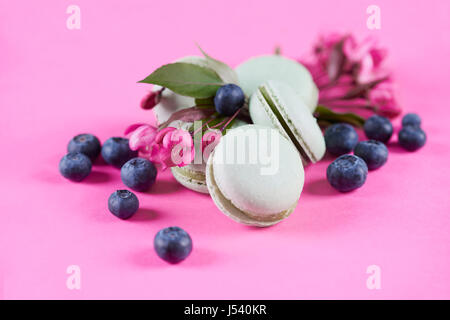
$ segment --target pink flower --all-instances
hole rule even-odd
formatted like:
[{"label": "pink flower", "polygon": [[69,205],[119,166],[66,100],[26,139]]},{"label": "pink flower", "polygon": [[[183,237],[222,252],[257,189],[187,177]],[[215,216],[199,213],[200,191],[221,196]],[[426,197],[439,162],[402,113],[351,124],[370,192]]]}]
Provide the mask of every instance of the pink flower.
[{"label": "pink flower", "polygon": [[388,76],[388,72],[382,67],[383,62],[387,55],[387,50],[383,48],[378,47],[377,39],[373,37],[368,37],[358,43],[353,36],[349,36],[343,45],[343,51],[351,66],[354,71],[357,82],[362,83],[367,83],[379,80]]},{"label": "pink flower", "polygon": [[366,55],[361,61],[356,71],[356,76],[357,82],[363,84],[378,81],[384,79],[389,79],[389,72],[385,69],[381,67],[376,67],[372,58],[370,55]]},{"label": "pink flower", "polygon": [[221,130],[209,130],[205,132],[202,137],[202,152],[204,151],[206,147],[210,145],[214,145],[214,146],[218,144],[222,135],[223,134],[219,131]]},{"label": "pink flower", "polygon": [[150,152],[151,146],[154,141],[157,134],[157,128],[147,124],[135,124],[128,127],[125,131],[125,135],[130,134],[129,139],[129,145],[131,150],[138,150],[142,153],[145,154]]},{"label": "pink flower", "polygon": [[398,116],[402,111],[396,100],[394,95],[392,83],[388,81],[384,81],[377,85],[377,86],[370,90],[368,96],[370,101],[376,108],[378,114],[391,118]]},{"label": "pink flower", "polygon": [[340,42],[346,37],[339,33],[330,33],[328,34],[324,34],[320,36],[318,41],[314,48],[314,54],[316,58],[322,66],[326,66],[329,60],[331,53],[336,45]]},{"label": "pink flower", "polygon": [[203,134],[201,142],[202,144],[202,152],[204,161],[207,161],[208,158],[211,153],[219,142],[222,136],[222,134],[220,130],[208,130]]},{"label": "pink flower", "polygon": [[329,82],[328,85],[323,85],[319,93],[319,103],[323,103],[331,100],[340,99],[344,98],[351,90],[355,88],[352,77],[344,74],[345,75],[341,75],[331,86]]},{"label": "pink flower", "polygon": [[151,146],[149,156],[150,160],[161,164],[164,171],[168,167],[178,166],[182,167],[192,162],[195,155],[195,150],[193,140],[189,132],[171,127],[167,127],[158,132]]}]

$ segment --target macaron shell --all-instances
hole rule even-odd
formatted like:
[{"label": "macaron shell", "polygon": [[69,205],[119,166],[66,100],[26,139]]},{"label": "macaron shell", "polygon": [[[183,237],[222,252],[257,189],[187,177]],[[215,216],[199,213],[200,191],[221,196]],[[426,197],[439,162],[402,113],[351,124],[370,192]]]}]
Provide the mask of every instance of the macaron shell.
[{"label": "macaron shell", "polygon": [[[295,91],[288,85],[282,82],[276,81],[269,81],[262,85],[262,86],[270,96],[272,101],[275,102],[275,106],[287,125],[290,131],[295,138],[296,142],[302,147],[302,151],[308,158],[306,161],[316,162],[323,158],[326,148],[323,135],[315,117],[310,113],[308,108],[303,102]],[[263,96],[259,88],[253,95],[250,100],[249,108],[250,116],[255,124],[267,125],[279,129],[284,136],[290,138],[283,126],[275,115]]]},{"label": "macaron shell", "polygon": [[235,69],[238,75],[240,85],[246,95],[249,97],[255,92],[260,85],[269,80],[273,80],[282,81],[290,85],[301,97],[312,113],[317,107],[319,92],[310,73],[303,65],[296,61],[288,58],[277,55],[266,55],[252,58],[244,62]]},{"label": "macaron shell", "polygon": [[297,204],[297,202],[288,210],[283,213],[278,217],[270,221],[262,221],[255,219],[239,209],[233,205],[233,203],[229,200],[222,194],[215,181],[214,175],[213,171],[212,160],[208,160],[207,167],[206,166],[207,171],[206,178],[208,189],[212,199],[220,211],[235,221],[239,223],[251,226],[262,227],[266,227],[274,225],[280,222],[291,214],[294,210]]},{"label": "macaron shell", "polygon": [[[223,137],[208,161],[206,172],[206,178],[210,194],[215,194],[215,202],[220,202],[219,209],[231,211],[230,205],[243,214],[249,216],[249,220],[254,220],[258,216],[260,221],[273,222],[272,218],[276,217],[283,218],[291,212],[298,200],[304,183],[304,172],[300,156],[292,144],[275,130],[268,127],[253,125],[248,125],[232,130]],[[268,138],[264,143],[260,139],[255,143],[246,144],[257,147],[258,156],[262,153],[266,158],[266,164],[262,164],[259,157],[257,163],[250,163],[248,159],[249,153],[255,151],[249,148],[244,163],[228,163],[224,161],[229,153],[228,147],[232,144],[232,140],[244,137],[250,131],[258,133],[265,130]],[[236,149],[236,154],[243,154],[246,150]],[[262,174],[262,168],[267,168],[266,174]],[[274,141],[278,146],[278,150],[273,147]],[[269,164],[275,165],[271,170]],[[229,215],[233,212],[223,212]]]}]

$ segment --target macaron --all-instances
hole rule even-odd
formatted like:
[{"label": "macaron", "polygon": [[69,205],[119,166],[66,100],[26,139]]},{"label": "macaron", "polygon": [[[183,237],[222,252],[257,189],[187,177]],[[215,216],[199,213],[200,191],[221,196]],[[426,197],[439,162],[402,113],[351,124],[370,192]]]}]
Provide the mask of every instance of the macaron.
[{"label": "macaron", "polygon": [[[166,88],[162,93],[160,102],[152,109],[157,120],[158,124],[165,123],[174,112],[191,107],[195,106],[195,99],[190,97],[180,95],[175,93],[169,89]],[[198,56],[187,56],[174,61],[179,62],[189,63],[204,67],[210,67],[206,59],[202,57]],[[158,91],[163,87],[156,85],[153,86],[153,91]]]},{"label": "macaron", "polygon": [[303,65],[296,61],[279,55],[265,55],[252,58],[242,63],[235,69],[238,75],[240,85],[245,94],[249,97],[257,90],[260,85],[269,80],[275,80],[284,82],[291,86],[294,90],[302,99],[312,113],[317,106],[319,93],[317,86],[316,86],[310,73]]},{"label": "macaron", "polygon": [[299,95],[292,87],[283,82],[277,81],[268,81],[257,88],[251,97],[249,105],[249,111],[252,121],[256,124],[268,126],[278,129],[282,135],[289,139],[294,145],[300,154],[305,163],[314,163],[322,159],[326,150],[325,140],[317,121]]},{"label": "macaron", "polygon": [[[201,193],[209,193],[206,183],[205,171],[206,169],[206,163],[208,159],[204,159],[202,155],[201,163],[192,163],[182,167],[172,167],[171,170],[172,174],[177,182],[189,189]],[[247,123],[239,119],[235,119],[229,130],[245,125],[247,125]],[[191,123],[184,123],[177,121],[173,126],[175,127],[187,129],[187,127],[191,125]]]},{"label": "macaron", "polygon": [[180,184],[189,189],[200,193],[204,193],[208,194],[209,193],[208,189],[206,185],[205,170],[206,165],[204,164],[189,164],[183,167],[172,167],[171,170],[173,176]]},{"label": "macaron", "polygon": [[293,144],[280,134],[278,130],[269,127],[257,125],[246,125],[241,127],[229,130],[222,138],[209,157],[206,167],[206,181],[209,192],[218,209],[233,220],[246,225],[265,227],[278,223],[289,216],[294,210],[298,202],[304,183],[304,171],[301,159]]}]

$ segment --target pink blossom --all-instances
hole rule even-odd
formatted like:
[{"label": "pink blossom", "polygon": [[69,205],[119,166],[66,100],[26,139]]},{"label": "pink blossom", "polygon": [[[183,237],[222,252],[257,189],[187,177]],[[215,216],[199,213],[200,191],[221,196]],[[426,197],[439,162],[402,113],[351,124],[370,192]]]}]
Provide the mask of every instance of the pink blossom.
[{"label": "pink blossom", "polygon": [[177,166],[181,167],[191,163],[195,155],[195,150],[193,140],[189,132],[171,127],[167,127],[158,132],[151,146],[149,158],[153,161],[161,164],[163,170],[169,167]]},{"label": "pink blossom", "polygon": [[222,134],[220,130],[208,130],[203,134],[201,142],[202,152],[204,160],[206,162],[209,157],[210,153],[214,150],[215,147],[219,142],[222,136]]},{"label": "pink blossom", "polygon": [[332,83],[328,83],[328,85],[323,85],[319,93],[319,103],[321,103],[336,99],[341,99],[345,97],[351,90],[355,88],[352,77],[348,75],[341,75],[336,81]]},{"label": "pink blossom", "polygon": [[392,118],[398,116],[402,111],[395,98],[394,93],[393,87],[392,83],[388,81],[384,81],[377,85],[376,87],[369,91],[369,99],[371,103],[375,106],[378,114],[388,117]]},{"label": "pink blossom", "polygon": [[129,145],[131,150],[139,150],[140,152],[145,154],[150,152],[151,145],[154,141],[157,134],[157,128],[147,124],[134,124],[126,129],[125,134],[130,134],[129,139]]},{"label": "pink blossom", "polygon": [[368,37],[358,43],[353,36],[349,36],[343,44],[343,50],[345,55],[349,62],[354,67],[350,67],[355,71],[356,80],[360,83],[367,83],[387,77],[388,73],[382,66],[383,62],[387,55],[387,50],[383,48],[378,47],[377,39],[374,37]]},{"label": "pink blossom", "polygon": [[314,48],[314,54],[321,65],[326,66],[329,60],[331,53],[336,45],[346,37],[339,33],[327,33],[329,34],[324,34],[320,36],[318,41]]},{"label": "pink blossom", "polygon": [[206,147],[210,145],[214,145],[214,146],[218,144],[222,135],[223,134],[219,131],[221,130],[209,130],[205,132],[202,137],[202,152],[204,151]]},{"label": "pink blossom", "polygon": [[356,71],[356,76],[357,82],[363,84],[381,80],[389,78],[389,71],[384,68],[380,67],[381,66],[376,67],[372,58],[370,55],[366,55],[361,61]]},{"label": "pink blossom", "polygon": [[124,135],[127,135],[134,131],[141,126],[146,125],[148,124],[142,123],[135,123],[137,124],[133,124],[127,127],[124,132]]},{"label": "pink blossom", "polygon": [[384,62],[387,55],[387,50],[379,46],[376,38],[372,36],[366,37],[360,42],[351,34],[331,33],[320,36],[313,49],[310,59],[304,59],[300,61],[310,72],[319,90],[319,105],[340,112],[352,113],[367,117],[375,113],[391,117],[397,116],[401,111],[393,95],[391,72],[385,68]]}]

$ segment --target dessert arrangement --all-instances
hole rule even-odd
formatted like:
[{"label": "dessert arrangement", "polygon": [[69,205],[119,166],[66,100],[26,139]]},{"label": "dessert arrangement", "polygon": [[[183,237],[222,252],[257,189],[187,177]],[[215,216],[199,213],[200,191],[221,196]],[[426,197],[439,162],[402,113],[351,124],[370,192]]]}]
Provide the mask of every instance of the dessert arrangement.
[{"label": "dessert arrangement", "polygon": [[[295,209],[300,198],[305,179],[304,167],[320,161],[327,152],[336,158],[328,167],[324,174],[332,187],[341,192],[348,192],[364,186],[369,171],[382,167],[388,160],[388,144],[395,131],[390,120],[402,113],[394,96],[392,75],[384,66],[386,50],[378,47],[374,38],[368,38],[358,42],[352,35],[331,34],[320,37],[309,56],[298,61],[276,54],[253,57],[233,69],[224,63],[213,58],[200,49],[202,56],[190,56],[162,66],[139,82],[153,85],[152,90],[142,99],[141,108],[153,111],[158,126],[142,123],[130,125],[121,137],[111,137],[102,144],[93,134],[79,134],[69,142],[66,155],[60,160],[59,169],[64,178],[79,182],[88,176],[96,158],[100,156],[109,164],[120,169],[120,176],[125,186],[136,192],[149,192],[157,179],[157,171],[169,169],[177,182],[196,192],[209,194],[220,212],[238,222],[250,226],[266,227],[276,224],[287,218]],[[186,231],[178,227],[168,227],[158,232],[153,240],[156,254],[169,263],[177,263],[185,259],[192,250],[192,239]],[[417,114],[409,113],[402,118],[402,127],[398,134],[398,145],[408,151],[416,151],[426,143],[426,135],[421,128],[421,119]],[[128,219],[139,210],[139,200],[135,193],[126,189],[113,191],[108,201],[108,210],[119,219]],[[367,140],[359,141],[357,129],[363,130]]]}]

